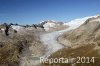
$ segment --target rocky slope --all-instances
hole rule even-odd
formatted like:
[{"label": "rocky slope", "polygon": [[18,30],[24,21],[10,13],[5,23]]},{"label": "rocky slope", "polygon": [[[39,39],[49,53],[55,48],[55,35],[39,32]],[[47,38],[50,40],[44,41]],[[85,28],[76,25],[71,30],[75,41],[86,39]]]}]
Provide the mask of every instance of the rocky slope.
[{"label": "rocky slope", "polygon": [[[10,34],[7,36],[5,35],[5,26],[1,25],[1,28],[4,29],[4,30],[0,30],[0,66],[34,66],[35,61],[34,60],[34,56],[37,56],[38,57],[43,55],[45,47],[44,49],[44,47],[40,41],[39,39],[39,35],[44,31],[42,31],[38,29],[34,29],[34,27],[28,27],[26,28],[21,26],[17,26],[13,25],[14,26],[10,27],[8,33]],[[17,30],[17,32],[14,32],[14,30]]]},{"label": "rocky slope", "polygon": [[100,16],[96,16],[98,17],[93,17],[86,20],[81,26],[74,30],[64,33],[59,39],[59,41],[60,39],[62,43],[66,45],[66,43],[72,44],[70,45],[72,46],[77,45],[81,45],[81,43],[85,44],[92,43],[100,43],[99,40],[100,42]]},{"label": "rocky slope", "polygon": [[[100,17],[99,15],[97,16],[86,19],[85,19],[84,23],[83,21],[81,24],[79,20],[78,23],[73,21],[74,22],[68,23],[67,22],[67,26],[69,23],[70,27],[68,28],[74,29],[70,31],[67,31],[67,33],[64,29],[65,33],[61,35],[58,39],[58,40],[60,43],[61,44],[65,45],[65,47],[50,55],[49,58],[49,59],[54,58],[52,59],[59,58],[65,58],[69,59],[67,58],[71,59],[73,58],[75,59],[71,62],[65,63],[52,63],[50,64],[48,60],[48,63],[44,63],[43,66],[100,66]],[[79,60],[77,57],[81,57],[79,58],[83,60],[82,57],[87,58],[88,56],[90,62],[92,57],[96,58],[94,60],[94,62],[91,62],[87,63],[86,59],[84,63],[83,63],[80,59],[80,63],[77,63],[77,60]],[[71,27],[72,25],[72,28]]]}]

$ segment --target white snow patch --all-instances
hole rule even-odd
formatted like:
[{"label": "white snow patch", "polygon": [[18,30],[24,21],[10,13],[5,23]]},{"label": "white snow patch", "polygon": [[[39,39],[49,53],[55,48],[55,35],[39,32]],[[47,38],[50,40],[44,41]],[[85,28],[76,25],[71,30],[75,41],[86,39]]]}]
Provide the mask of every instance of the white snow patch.
[{"label": "white snow patch", "polygon": [[50,22],[47,23],[43,25],[46,32],[47,30],[48,32],[49,28],[57,26],[55,25],[57,24]]},{"label": "white snow patch", "polygon": [[25,28],[20,26],[11,25],[11,27],[15,30],[20,31],[18,30]]},{"label": "white snow patch", "polygon": [[5,31],[5,29],[3,28],[1,28],[1,31]]}]

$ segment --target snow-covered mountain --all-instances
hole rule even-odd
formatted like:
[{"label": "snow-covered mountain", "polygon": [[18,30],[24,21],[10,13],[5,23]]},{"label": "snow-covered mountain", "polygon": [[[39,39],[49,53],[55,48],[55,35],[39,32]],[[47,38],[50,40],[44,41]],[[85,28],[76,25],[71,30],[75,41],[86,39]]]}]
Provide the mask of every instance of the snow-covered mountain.
[{"label": "snow-covered mountain", "polygon": [[43,21],[39,23],[43,24],[44,29],[47,31],[49,31],[50,28],[54,28],[63,24],[63,22],[59,22],[52,20],[46,20],[48,21]]},{"label": "snow-covered mountain", "polygon": [[64,23],[64,25],[66,25],[70,26],[74,28],[76,28],[83,24],[87,19],[91,18],[95,18],[99,16],[100,16],[100,15],[96,15],[94,16],[90,16],[82,18],[75,19],[70,21],[71,22]]},{"label": "snow-covered mountain", "polygon": [[[91,18],[95,18],[99,16],[100,16],[100,15],[96,15],[94,16],[90,16],[82,18],[75,19],[70,21],[70,22],[65,23],[52,20],[41,21],[39,25],[44,27],[45,31],[48,31],[52,28],[53,29],[57,28],[61,26],[65,26],[65,25],[69,26],[73,28],[76,28],[83,24],[87,19]],[[24,28],[25,27],[23,27],[19,25],[11,25],[11,26],[13,29],[18,31]],[[98,21],[98,19],[95,20]],[[99,18],[99,20],[100,20],[100,19]],[[37,26],[37,25],[36,24],[36,26]]]},{"label": "snow-covered mountain", "polygon": [[[54,28],[60,25],[65,25],[73,28],[74,29],[78,27],[84,23],[87,19],[91,18],[95,18],[99,16],[100,16],[100,15],[96,15],[94,16],[89,16],[81,18],[75,19],[65,23],[61,22],[59,22],[52,20],[43,21],[39,22],[44,25],[43,26],[46,31],[49,31],[51,29],[49,28]],[[97,18],[97,20],[98,20],[98,19]]]}]

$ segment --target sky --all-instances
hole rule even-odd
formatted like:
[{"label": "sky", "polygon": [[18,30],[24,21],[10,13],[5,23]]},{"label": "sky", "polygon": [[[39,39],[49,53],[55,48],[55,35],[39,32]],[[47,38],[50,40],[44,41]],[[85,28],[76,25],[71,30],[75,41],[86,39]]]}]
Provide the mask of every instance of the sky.
[{"label": "sky", "polygon": [[83,17],[87,16],[91,16],[95,15],[100,14],[100,0],[0,0],[0,23],[5,23],[3,22],[10,23],[10,22],[14,23],[23,24],[21,25],[26,24],[35,24],[41,22],[39,21],[48,20],[53,20],[58,21],[67,22],[74,19]]}]

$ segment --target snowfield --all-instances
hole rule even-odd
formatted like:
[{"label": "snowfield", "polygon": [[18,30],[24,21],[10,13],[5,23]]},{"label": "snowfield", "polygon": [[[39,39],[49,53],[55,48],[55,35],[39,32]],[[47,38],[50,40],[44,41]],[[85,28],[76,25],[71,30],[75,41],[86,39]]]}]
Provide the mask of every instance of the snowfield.
[{"label": "snowfield", "polygon": [[97,16],[91,16],[82,18],[76,19],[73,20],[67,23],[64,23],[64,25],[68,25],[74,28],[76,28],[80,26],[82,24],[88,19],[94,17],[95,18],[99,16],[100,15],[95,15]]},{"label": "snowfield", "polygon": [[[89,16],[91,17],[87,17],[73,20],[67,23],[65,23],[65,25],[69,25],[70,27],[64,30],[57,31],[50,33],[41,35],[40,38],[42,43],[46,46],[47,46],[46,52],[44,56],[42,57],[46,57],[46,58],[51,55],[51,54],[64,47],[63,45],[57,42],[57,37],[65,32],[70,30],[75,29],[81,25],[89,18],[95,17],[94,18],[98,16]],[[69,45],[68,44],[68,46],[69,46]]]},{"label": "snowfield", "polygon": [[12,25],[11,26],[14,30],[21,31],[19,30],[24,29],[24,27]]}]

